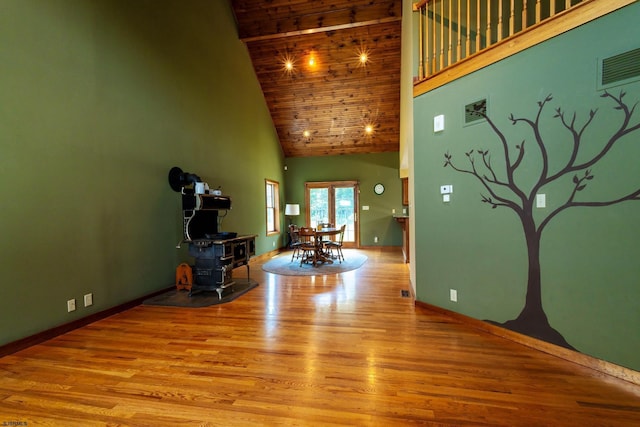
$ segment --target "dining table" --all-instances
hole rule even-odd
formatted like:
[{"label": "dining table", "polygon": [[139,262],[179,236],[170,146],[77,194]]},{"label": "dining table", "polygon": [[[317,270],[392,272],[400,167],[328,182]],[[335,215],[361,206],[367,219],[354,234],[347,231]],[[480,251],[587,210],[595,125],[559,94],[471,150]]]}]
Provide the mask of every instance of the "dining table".
[{"label": "dining table", "polygon": [[311,261],[314,267],[318,267],[318,263],[333,263],[333,260],[329,253],[325,250],[324,245],[324,241],[325,237],[334,236],[340,234],[342,228],[336,228],[332,227],[328,228],[325,227],[321,229],[314,229],[314,240],[315,248],[313,257]]}]

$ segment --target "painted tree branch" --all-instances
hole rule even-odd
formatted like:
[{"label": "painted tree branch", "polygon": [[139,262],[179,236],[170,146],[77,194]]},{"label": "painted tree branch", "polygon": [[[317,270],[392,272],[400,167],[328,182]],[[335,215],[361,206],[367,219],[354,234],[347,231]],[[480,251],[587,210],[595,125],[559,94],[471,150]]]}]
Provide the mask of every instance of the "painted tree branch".
[{"label": "painted tree branch", "polygon": [[[482,195],[482,201],[492,204],[494,208],[497,206],[504,206],[509,207],[518,212],[520,211],[520,207],[515,203],[505,198],[503,198],[497,195],[490,185],[491,181],[485,178],[487,176],[481,176],[478,172],[475,166],[475,160],[473,156],[473,149],[469,152],[465,153],[468,158],[471,165],[471,170],[458,168],[451,161],[451,155],[447,152],[445,155],[445,162],[444,167],[450,166],[450,167],[458,172],[464,173],[472,175],[481,182],[481,183],[489,193],[493,199],[497,200],[502,203],[497,204],[493,202],[491,198],[488,198]],[[510,188],[512,187],[507,184],[501,184],[506,185]]]},{"label": "painted tree branch", "polygon": [[[574,202],[573,197],[577,191],[581,191],[586,184],[577,184],[569,200],[563,205],[556,209],[543,220],[538,228],[538,234],[541,234],[543,230],[553,217],[554,217],[559,213],[564,210],[571,207],[606,207],[626,201],[635,200],[640,200],[640,188],[626,195],[613,200],[596,202],[595,201],[589,202]],[[594,177],[592,176],[586,179],[591,179]]]},{"label": "painted tree branch", "polygon": [[525,193],[518,190],[520,190],[515,183],[514,176],[515,171],[520,164],[524,155],[524,141],[520,146],[515,148],[519,149],[519,156],[514,163],[511,163],[508,143],[504,135],[487,115],[481,112],[474,113],[484,118],[501,141],[505,159],[506,172],[508,185],[511,188],[517,189],[515,191],[523,201],[525,197]]},{"label": "painted tree branch", "polygon": [[549,164],[547,151],[540,133],[540,118],[543,110],[546,104],[553,99],[551,95],[548,95],[544,100],[538,102],[538,111],[536,115],[535,122],[525,118],[514,118],[513,114],[509,115],[513,125],[514,125],[521,121],[529,125],[533,132],[538,147],[542,157],[542,166],[538,182],[541,182],[547,179]]},{"label": "painted tree branch", "polygon": [[570,124],[567,122],[563,113],[560,108],[556,109],[556,114],[554,117],[559,118],[564,126],[571,132],[574,138],[574,144],[570,158],[565,167],[552,176],[545,182],[542,185],[555,180],[564,175],[574,172],[583,170],[591,167],[604,157],[614,145],[624,136],[636,130],[640,129],[640,122],[633,125],[629,126],[632,117],[636,107],[637,103],[630,109],[624,102],[623,99],[626,94],[623,90],[617,97],[606,91],[600,97],[612,99],[617,105],[614,109],[623,111],[624,115],[623,121],[618,129],[610,138],[603,148],[590,159],[578,165],[575,164],[579,150],[580,142],[584,132],[591,123],[598,110],[591,110],[589,114],[589,118],[579,131],[575,126],[575,112]]},{"label": "painted tree branch", "polygon": [[[625,92],[623,90],[617,97],[605,91],[601,97],[613,100],[616,104],[615,109],[623,112],[623,120],[618,128],[599,152],[589,159],[579,164],[576,163],[584,134],[596,116],[597,109],[590,110],[588,118],[582,126],[577,125],[577,116],[575,112],[569,120],[562,108],[556,108],[554,118],[558,118],[571,135],[573,140],[570,155],[566,165],[549,176],[549,155],[541,134],[541,117],[546,105],[554,98],[550,95],[538,103],[538,110],[534,119],[515,117],[512,113],[509,118],[513,125],[524,122],[531,130],[542,158],[539,177],[527,195],[516,183],[514,177],[515,172],[525,159],[525,140],[515,147],[518,152],[516,160],[512,162],[508,143],[504,134],[486,114],[479,112],[474,112],[485,119],[498,138],[504,150],[506,181],[499,179],[491,162],[489,150],[478,150],[477,152],[482,158],[482,164],[488,173],[481,173],[477,168],[473,149],[465,154],[469,161],[471,169],[464,169],[455,165],[449,152],[445,154],[445,167],[450,166],[456,171],[471,174],[479,180],[491,197],[481,195],[483,203],[488,203],[494,208],[501,206],[509,207],[519,213],[532,207],[533,199],[542,187],[569,174],[585,170],[583,177],[575,174],[573,178],[574,187],[566,202],[555,210],[541,222],[538,230],[540,233],[549,220],[565,209],[575,206],[606,206],[628,200],[637,200],[637,190],[628,195],[615,200],[599,202],[595,201],[585,202],[576,202],[575,198],[578,192],[584,190],[588,182],[594,178],[589,168],[601,160],[622,137],[640,128],[640,122],[630,125],[637,103],[630,108],[624,101]],[[520,200],[519,204],[505,197],[498,196],[492,185],[508,188]]]}]

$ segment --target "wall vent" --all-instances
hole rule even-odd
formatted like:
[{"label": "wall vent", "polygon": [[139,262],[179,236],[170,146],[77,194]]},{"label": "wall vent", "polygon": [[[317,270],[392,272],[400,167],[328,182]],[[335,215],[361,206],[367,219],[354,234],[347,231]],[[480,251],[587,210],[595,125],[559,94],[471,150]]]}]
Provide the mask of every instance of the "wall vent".
[{"label": "wall vent", "polygon": [[601,80],[600,82],[602,87],[613,85],[640,79],[640,48],[609,57],[602,60],[601,71]]},{"label": "wall vent", "polygon": [[465,118],[464,123],[469,124],[483,120],[485,115],[487,114],[487,99],[482,99],[475,102],[465,105]]}]

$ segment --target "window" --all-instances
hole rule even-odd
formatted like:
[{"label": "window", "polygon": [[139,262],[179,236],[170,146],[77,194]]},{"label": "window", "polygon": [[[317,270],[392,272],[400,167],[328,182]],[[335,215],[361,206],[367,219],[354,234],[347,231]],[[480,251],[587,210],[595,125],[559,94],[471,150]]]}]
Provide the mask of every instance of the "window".
[{"label": "window", "polygon": [[280,226],[279,228],[280,220],[279,197],[279,182],[273,181],[267,179],[265,182],[266,206],[266,227],[267,235],[276,234],[280,232]]}]

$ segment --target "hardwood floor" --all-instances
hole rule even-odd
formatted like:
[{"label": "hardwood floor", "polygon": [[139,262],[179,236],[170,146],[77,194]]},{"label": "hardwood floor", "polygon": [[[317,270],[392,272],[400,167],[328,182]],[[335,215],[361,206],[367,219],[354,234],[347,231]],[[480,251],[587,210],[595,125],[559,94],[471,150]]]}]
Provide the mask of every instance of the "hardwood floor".
[{"label": "hardwood floor", "polygon": [[401,290],[409,289],[408,269],[399,250],[363,250],[369,259],[361,269],[339,275],[306,277],[278,276],[263,272],[257,262],[250,269],[260,286],[228,304],[196,309],[142,305],[0,359],[0,425],[98,426],[103,425],[153,426],[337,425],[386,426],[398,425],[529,426],[613,426],[640,425],[640,387],[465,326],[446,316],[415,306],[411,298],[401,297]]}]

